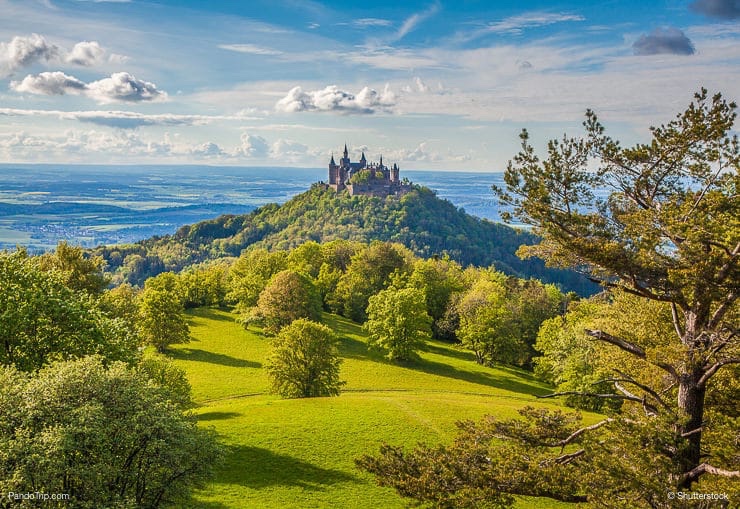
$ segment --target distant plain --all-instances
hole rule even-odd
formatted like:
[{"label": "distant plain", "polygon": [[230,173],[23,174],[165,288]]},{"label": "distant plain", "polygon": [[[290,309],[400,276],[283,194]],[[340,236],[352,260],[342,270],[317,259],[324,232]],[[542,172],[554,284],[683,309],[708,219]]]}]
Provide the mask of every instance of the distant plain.
[{"label": "distant plain", "polygon": [[[309,188],[310,184],[327,179],[326,169],[193,166],[111,166],[2,164],[0,168],[0,249],[23,245],[34,251],[48,250],[62,240],[86,246],[132,242],[153,236],[173,233],[181,226],[225,214],[242,214],[267,203],[282,203]],[[476,216],[499,221],[498,206],[490,187],[502,183],[502,173],[488,173],[402,170],[401,176],[437,191],[438,195]]]}]

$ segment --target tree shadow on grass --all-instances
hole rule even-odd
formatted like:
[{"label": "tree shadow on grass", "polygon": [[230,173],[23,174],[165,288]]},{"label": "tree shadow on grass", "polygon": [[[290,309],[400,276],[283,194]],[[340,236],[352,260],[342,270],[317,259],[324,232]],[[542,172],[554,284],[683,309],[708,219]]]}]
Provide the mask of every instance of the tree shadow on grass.
[{"label": "tree shadow on grass", "polygon": [[242,368],[260,368],[262,365],[258,362],[250,361],[229,356],[224,354],[214,353],[199,349],[185,348],[178,348],[169,352],[174,359],[210,363],[224,366]]},{"label": "tree shadow on grass", "polygon": [[439,355],[455,358],[466,361],[475,362],[475,355],[471,352],[455,348],[455,345],[451,344],[449,348],[446,348],[432,344],[427,342],[421,349],[423,351]]},{"label": "tree shadow on grass", "polygon": [[212,412],[206,412],[196,415],[196,419],[200,422],[201,421],[211,421],[216,420],[229,419],[235,417],[241,416],[243,414],[236,412],[221,412],[216,411]]},{"label": "tree shadow on grass", "polygon": [[422,360],[414,362],[404,363],[404,367],[435,375],[447,377],[504,390],[531,395],[542,395],[549,394],[551,391],[538,385],[521,380],[518,374],[514,377],[504,377],[477,371],[463,371],[443,363],[426,360]]},{"label": "tree shadow on grass", "polygon": [[192,308],[186,311],[190,318],[203,318],[216,321],[234,322],[236,317],[231,313],[229,308],[219,308],[202,307],[198,308]]},{"label": "tree shadow on grass", "polygon": [[341,483],[357,483],[363,481],[350,474],[338,470],[322,468],[291,456],[276,453],[264,448],[238,445],[228,447],[224,463],[217,476],[218,482],[226,484],[235,484],[254,489],[265,488],[275,486],[289,486],[298,487],[310,491],[321,491],[329,486]]}]

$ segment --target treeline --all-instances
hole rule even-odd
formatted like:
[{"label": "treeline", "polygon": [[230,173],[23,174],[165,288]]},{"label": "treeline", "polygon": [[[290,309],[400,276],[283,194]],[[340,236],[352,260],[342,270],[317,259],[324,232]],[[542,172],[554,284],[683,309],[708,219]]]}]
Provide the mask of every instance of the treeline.
[{"label": "treeline", "polygon": [[[234,306],[240,322],[247,326],[258,324],[270,333],[277,333],[296,319],[304,318],[319,322],[322,310],[341,315],[360,323],[368,323],[369,333],[380,321],[391,320],[386,329],[401,325],[404,320],[414,320],[428,325],[407,331],[423,329],[422,339],[432,337],[460,344],[475,353],[478,362],[485,365],[502,364],[531,367],[537,333],[542,321],[563,313],[568,301],[577,298],[574,294],[564,294],[554,285],[509,276],[492,268],[464,268],[450,257],[423,259],[401,244],[376,241],[369,244],[351,241],[336,240],[322,244],[310,241],[290,250],[269,251],[263,247],[251,247],[237,259],[216,261],[189,268],[178,275],[167,273],[146,281],[147,289],[165,278],[172,280],[170,288],[184,307],[213,306]],[[394,360],[410,360],[414,349],[401,356],[385,347],[387,356]],[[376,338],[380,344],[384,343],[384,335],[379,333]]]},{"label": "treeline", "polygon": [[40,499],[23,498],[20,494],[65,494],[67,500],[43,500],[50,507],[135,507],[188,506],[191,488],[204,485],[221,453],[214,433],[198,426],[191,409],[190,387],[184,373],[165,357],[143,349],[149,343],[162,351],[168,343],[188,340],[188,328],[182,313],[183,307],[173,292],[175,277],[167,273],[147,283],[142,291],[125,284],[110,290],[102,269],[103,259],[85,256],[82,249],[61,243],[56,252],[33,257],[22,251],[0,253],[0,452],[0,492],[20,495],[9,502],[14,507],[38,507]]},{"label": "treeline", "polygon": [[93,253],[103,257],[117,280],[140,286],[146,278],[164,271],[179,271],[192,264],[223,257],[238,257],[245,248],[252,246],[273,250],[288,250],[309,241],[324,242],[341,239],[366,243],[375,240],[401,243],[420,257],[448,256],[462,265],[494,266],[508,275],[526,278],[534,278],[557,284],[567,291],[575,291],[583,296],[593,293],[597,288],[584,278],[574,272],[546,268],[542,262],[534,259],[522,260],[515,255],[522,244],[533,244],[538,240],[534,235],[469,215],[445,200],[439,199],[429,188],[417,187],[405,196],[384,198],[339,194],[315,184],[310,190],[295,197],[281,206],[273,204],[264,206],[246,215],[229,215],[183,227],[175,235],[149,239],[136,244],[96,248]]}]

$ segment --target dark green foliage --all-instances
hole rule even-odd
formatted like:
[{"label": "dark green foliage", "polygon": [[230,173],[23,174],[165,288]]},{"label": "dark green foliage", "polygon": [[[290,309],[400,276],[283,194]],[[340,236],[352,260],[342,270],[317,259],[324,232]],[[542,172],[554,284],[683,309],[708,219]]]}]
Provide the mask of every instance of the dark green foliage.
[{"label": "dark green foliage", "polygon": [[337,347],[337,339],[332,330],[321,324],[299,318],[283,329],[273,340],[273,350],[266,367],[274,392],[286,398],[300,398],[338,395],[343,384],[339,379],[339,367],[341,360]]},{"label": "dark green foliage", "polygon": [[[567,439],[577,428],[578,416],[568,416],[558,411],[552,412],[527,407],[520,411],[525,420],[499,421],[489,415],[478,424],[468,421],[457,423],[460,430],[452,446],[429,447],[421,445],[410,451],[384,444],[378,457],[364,456],[356,461],[358,467],[376,475],[380,485],[395,488],[401,495],[439,508],[501,508],[513,506],[515,500],[512,495],[521,494],[550,497],[574,502],[585,500],[578,483],[569,471],[553,460],[549,450],[562,448],[557,444]],[[540,476],[536,479],[521,473],[535,469]],[[502,438],[506,439],[502,444],[497,441]]]},{"label": "dark green foliage", "polygon": [[326,242],[338,239],[352,240],[366,243],[374,240],[398,242],[425,258],[446,253],[454,260],[464,265],[472,264],[482,266],[494,264],[499,270],[522,277],[533,277],[560,284],[565,288],[583,294],[593,293],[595,287],[579,276],[567,271],[548,269],[538,260],[520,260],[514,253],[521,244],[534,244],[538,239],[531,234],[467,215],[447,201],[439,199],[429,188],[417,187],[401,198],[392,196],[384,199],[368,196],[350,196],[344,192],[339,194],[315,184],[310,190],[295,197],[281,206],[268,205],[242,216],[225,216],[206,222],[183,228],[175,235],[149,239],[136,244],[96,249],[95,253],[103,256],[116,276],[135,284],[142,284],[145,278],[166,270],[179,271],[184,267],[203,260],[227,256],[239,256],[244,249],[253,245],[271,250],[287,250],[309,241]]},{"label": "dark green foliage", "polygon": [[175,504],[186,508],[190,489],[200,485],[207,479],[219,452],[213,433],[198,426],[194,417],[183,414],[182,409],[190,397],[167,381],[175,375],[182,379],[183,374],[169,367],[164,371],[147,366],[138,370],[115,362],[106,368],[100,357],[88,357],[80,360],[54,363],[30,376],[8,367],[0,367],[0,488],[3,493],[66,493],[71,499],[63,503],[26,501],[14,507],[128,508],[155,508]]},{"label": "dark green foliage", "polygon": [[55,270],[42,271],[38,258],[28,257],[23,250],[11,253],[0,252],[0,364],[8,364],[25,371],[32,371],[54,360],[70,359],[92,354],[99,354],[110,360],[132,361],[136,358],[138,342],[124,318],[111,318],[99,309],[95,299],[86,292],[75,291],[66,285],[69,274]]}]

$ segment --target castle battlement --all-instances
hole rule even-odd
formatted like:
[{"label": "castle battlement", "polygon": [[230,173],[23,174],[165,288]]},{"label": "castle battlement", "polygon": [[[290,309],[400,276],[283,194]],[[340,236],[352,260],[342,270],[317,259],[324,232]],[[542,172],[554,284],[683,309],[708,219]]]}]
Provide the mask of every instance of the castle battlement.
[{"label": "castle battlement", "polygon": [[348,150],[345,143],[343,157],[336,163],[333,154],[329,163],[329,187],[338,192],[347,189],[350,195],[361,195],[384,196],[404,194],[411,189],[411,184],[400,182],[400,168],[394,163],[392,167],[384,166],[381,154],[379,162],[368,162],[363,151],[360,162],[351,162],[348,154]]}]

